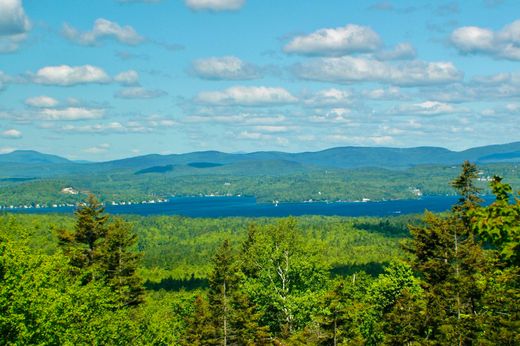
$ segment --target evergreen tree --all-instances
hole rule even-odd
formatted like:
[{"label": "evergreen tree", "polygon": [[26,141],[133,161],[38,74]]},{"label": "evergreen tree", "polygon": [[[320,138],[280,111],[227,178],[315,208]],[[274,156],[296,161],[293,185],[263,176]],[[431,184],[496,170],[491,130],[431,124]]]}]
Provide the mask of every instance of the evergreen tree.
[{"label": "evergreen tree", "polygon": [[466,162],[462,165],[462,174],[451,183],[457,190],[461,196],[459,202],[447,216],[438,216],[427,212],[424,220],[425,226],[410,227],[413,238],[412,245],[409,249],[414,255],[413,268],[422,275],[422,286],[426,303],[424,313],[419,315],[424,317],[425,332],[424,339],[440,343],[464,345],[475,343],[480,332],[479,316],[482,311],[483,295],[485,287],[482,280],[486,269],[486,263],[483,251],[476,240],[470,224],[470,212],[478,207],[479,197],[475,194],[479,191],[474,185],[473,181],[477,174],[477,170],[475,166]]},{"label": "evergreen tree", "polygon": [[363,300],[369,281],[367,277],[362,273],[358,273],[351,277],[338,279],[333,283],[333,287],[323,296],[320,303],[321,307],[319,312],[315,318],[319,325],[319,333],[315,337],[319,345],[332,345],[334,346],[343,344],[356,345],[360,345],[364,344],[364,339],[360,331],[359,327],[362,323],[362,316],[361,312],[365,310],[367,306]]},{"label": "evergreen tree", "polygon": [[210,306],[212,311],[216,329],[218,334],[219,344],[225,346],[229,344],[232,332],[231,319],[233,293],[237,285],[237,279],[234,267],[234,259],[229,241],[225,240],[222,245],[218,250],[213,260],[213,270],[209,278],[209,288],[208,297]]},{"label": "evergreen tree", "polygon": [[66,230],[58,230],[58,237],[60,244],[64,250],[64,252],[70,259],[70,264],[77,269],[85,282],[95,279],[99,272],[98,266],[101,255],[99,249],[108,230],[107,223],[109,219],[108,215],[104,214],[104,208],[94,195],[90,194],[86,202],[80,205],[75,212],[76,220],[75,228],[73,232]]},{"label": "evergreen tree", "polygon": [[216,331],[209,305],[207,300],[203,297],[199,295],[196,298],[194,302],[194,311],[186,320],[187,327],[185,336],[182,342],[183,345],[203,346],[208,345],[220,345],[219,341],[216,337]]},{"label": "evergreen tree", "polygon": [[108,226],[108,230],[100,251],[102,255],[101,262],[101,269],[105,276],[108,284],[120,297],[123,304],[128,305],[136,305],[142,302],[144,292],[142,278],[138,275],[136,271],[143,254],[135,252],[137,241],[137,237],[130,229],[130,225],[120,219],[117,219]]},{"label": "evergreen tree", "polygon": [[486,242],[487,252],[491,260],[492,267],[487,276],[487,287],[484,297],[485,310],[481,318],[484,332],[481,334],[480,343],[488,345],[498,344],[503,345],[515,345],[520,344],[520,293],[520,237],[520,199],[511,200],[512,189],[509,185],[503,183],[501,178],[495,176],[490,185],[496,199],[491,205],[473,210],[470,214],[474,231]]},{"label": "evergreen tree", "polygon": [[262,327],[258,324],[261,314],[256,311],[256,307],[240,289],[239,284],[239,274],[235,256],[233,253],[229,240],[225,240],[213,258],[213,270],[209,278],[209,287],[208,298],[212,317],[219,345],[247,345],[264,344],[268,340],[267,327]]},{"label": "evergreen tree", "polygon": [[75,213],[76,222],[74,231],[60,230],[57,234],[65,255],[70,258],[70,262],[81,279],[85,283],[98,280],[106,283],[114,292],[118,293],[122,304],[127,305],[136,305],[142,302],[143,286],[142,280],[136,272],[141,255],[135,252],[137,237],[132,233],[128,224],[119,219],[114,222],[109,222],[109,215],[104,213],[104,208],[94,195],[89,195],[87,201],[78,207]]}]

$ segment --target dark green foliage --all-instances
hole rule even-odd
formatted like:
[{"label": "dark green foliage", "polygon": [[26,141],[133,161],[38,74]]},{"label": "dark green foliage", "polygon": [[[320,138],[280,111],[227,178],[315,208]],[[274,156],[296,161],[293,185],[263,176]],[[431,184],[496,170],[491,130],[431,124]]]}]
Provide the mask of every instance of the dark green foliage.
[{"label": "dark green foliage", "polygon": [[215,326],[208,301],[201,296],[197,296],[194,302],[194,310],[192,315],[186,319],[187,328],[186,329],[186,334],[183,340],[183,345],[192,345],[196,346],[209,345],[219,345],[223,344],[216,339],[216,331]]},{"label": "dark green foliage", "polygon": [[213,270],[209,277],[208,302],[199,296],[195,302],[195,310],[192,316],[188,321],[188,326],[191,322],[196,323],[194,327],[189,326],[185,342],[198,343],[205,345],[259,345],[266,344],[269,340],[269,335],[266,328],[259,325],[261,315],[244,292],[240,291],[240,277],[235,256],[232,251],[229,241],[225,240],[213,258]]},{"label": "dark green foliage", "polygon": [[94,195],[89,195],[87,202],[75,211],[76,221],[74,232],[63,230],[58,231],[58,238],[65,254],[70,260],[71,265],[76,268],[75,272],[81,279],[85,283],[97,280],[103,281],[119,295],[122,305],[137,305],[142,301],[143,287],[142,279],[136,273],[141,255],[135,252],[137,241],[137,236],[131,232],[130,225],[119,219],[109,224],[109,215],[104,213],[104,208]]},{"label": "dark green foliage", "polygon": [[59,230],[58,234],[58,238],[65,254],[69,257],[73,266],[78,268],[86,281],[90,281],[96,270],[94,267],[98,264],[99,260],[102,255],[100,252],[100,246],[107,232],[107,224],[109,216],[104,214],[104,208],[94,195],[89,195],[86,203],[78,208],[75,213],[76,219],[76,223],[73,232],[66,230]]},{"label": "dark green foliage", "polygon": [[423,297],[426,301],[426,310],[424,317],[428,326],[427,335],[422,336],[427,339],[449,344],[470,344],[476,342],[480,329],[478,323],[478,316],[482,311],[482,299],[485,287],[482,282],[485,265],[485,258],[482,250],[475,240],[474,236],[468,232],[463,220],[455,214],[447,217],[443,217],[427,214],[425,218],[426,227],[416,227],[411,229],[413,237],[414,269],[422,275]]},{"label": "dark green foliage", "polygon": [[135,251],[137,243],[137,236],[131,230],[130,225],[120,219],[116,219],[116,221],[109,225],[106,235],[100,250],[102,254],[102,260],[100,264],[101,272],[105,275],[108,284],[121,298],[125,305],[136,305],[142,302],[143,288],[143,280],[136,272],[142,257],[142,254]]}]

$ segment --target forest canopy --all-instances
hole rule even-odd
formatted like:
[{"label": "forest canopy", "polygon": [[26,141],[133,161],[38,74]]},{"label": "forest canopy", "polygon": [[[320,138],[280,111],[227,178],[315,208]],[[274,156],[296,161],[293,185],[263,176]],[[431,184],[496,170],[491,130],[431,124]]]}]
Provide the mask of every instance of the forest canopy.
[{"label": "forest canopy", "polygon": [[450,211],[442,214],[425,213],[424,217],[404,216],[386,219],[368,218],[310,217],[275,219],[192,219],[177,217],[128,217],[121,219],[108,215],[93,195],[78,208],[74,216],[0,215],[0,344],[14,344],[229,345],[513,345],[520,344],[519,287],[520,200],[500,177],[493,178],[489,187],[497,199],[489,206],[481,206],[476,166],[465,161],[460,175],[451,182],[461,199]]}]

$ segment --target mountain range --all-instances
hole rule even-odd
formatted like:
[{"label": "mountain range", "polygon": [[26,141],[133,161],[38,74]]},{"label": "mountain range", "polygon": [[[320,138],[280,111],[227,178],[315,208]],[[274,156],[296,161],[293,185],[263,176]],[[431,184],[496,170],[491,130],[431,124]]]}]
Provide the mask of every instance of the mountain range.
[{"label": "mountain range", "polygon": [[461,151],[453,151],[439,147],[392,148],[388,147],[338,147],[315,152],[290,153],[274,151],[266,151],[234,154],[215,151],[206,151],[165,155],[153,154],[103,162],[72,161],[65,158],[29,150],[20,150],[0,155],[0,178],[34,177],[39,178],[75,174],[84,174],[110,172],[133,172],[137,174],[160,173],[181,169],[188,174],[190,171],[211,170],[240,174],[245,170],[259,168],[263,171],[274,169],[304,170],[315,168],[346,169],[369,167],[392,169],[399,169],[422,165],[444,165],[459,164],[465,160],[477,163],[520,162],[520,142],[477,147]]}]

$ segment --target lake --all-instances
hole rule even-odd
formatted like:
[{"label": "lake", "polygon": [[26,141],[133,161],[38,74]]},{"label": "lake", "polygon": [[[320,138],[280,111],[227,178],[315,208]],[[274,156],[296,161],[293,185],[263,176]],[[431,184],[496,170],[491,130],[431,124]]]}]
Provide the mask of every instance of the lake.
[{"label": "lake", "polygon": [[[122,205],[106,205],[106,211],[111,214],[165,215],[179,215],[191,217],[205,217],[209,218],[224,217],[279,217],[309,215],[364,216],[393,216],[405,214],[423,213],[426,209],[435,212],[447,211],[459,198],[455,196],[427,196],[420,199],[358,202],[307,202],[281,203],[277,205],[270,203],[257,203],[255,197],[176,197],[162,203]],[[9,210],[9,212],[32,213],[70,213],[75,209],[72,207],[61,207],[57,208],[49,208]],[[484,204],[489,204],[494,200],[494,196],[487,196]]]}]

